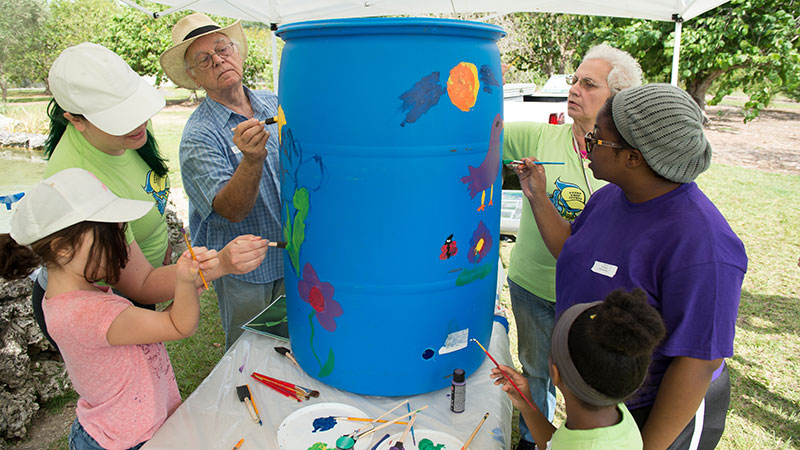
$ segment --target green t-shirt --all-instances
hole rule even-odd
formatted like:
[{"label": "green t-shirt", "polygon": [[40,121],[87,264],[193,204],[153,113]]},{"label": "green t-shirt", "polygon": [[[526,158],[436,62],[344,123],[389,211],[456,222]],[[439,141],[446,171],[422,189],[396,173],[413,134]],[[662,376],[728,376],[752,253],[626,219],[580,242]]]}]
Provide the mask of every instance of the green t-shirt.
[{"label": "green t-shirt", "polygon": [[[587,185],[587,176],[593,192],[607,183],[596,180],[589,169],[582,166],[585,162],[574,148],[572,134],[572,125],[554,125],[530,122],[511,122],[504,125],[503,159],[520,159],[526,157],[534,157],[542,161],[564,162],[564,165],[545,165],[548,184],[547,193],[561,216],[572,222],[583,209],[590,195]],[[517,284],[537,296],[554,302],[556,298],[555,287],[555,270],[556,262],[542,239],[535,221],[528,201],[523,201],[523,210],[516,242],[511,252],[508,277]]]},{"label": "green t-shirt", "polygon": [[168,231],[164,214],[169,193],[169,184],[168,177],[160,177],[153,172],[135,150],[127,150],[124,154],[117,156],[107,154],[93,147],[73,125],[68,125],[47,164],[44,176],[48,177],[62,170],[75,167],[84,169],[92,173],[116,195],[122,198],[150,201],[156,205],[144,216],[128,224],[126,238],[129,243],[135,240],[146,258],[154,267],[161,267],[168,245]]},{"label": "green t-shirt", "polygon": [[560,450],[564,449],[575,450],[599,450],[603,449],[628,450],[640,450],[644,447],[640,432],[635,421],[624,404],[620,403],[618,409],[622,415],[622,420],[616,425],[588,430],[569,430],[564,424],[556,430],[547,446],[547,450]]}]

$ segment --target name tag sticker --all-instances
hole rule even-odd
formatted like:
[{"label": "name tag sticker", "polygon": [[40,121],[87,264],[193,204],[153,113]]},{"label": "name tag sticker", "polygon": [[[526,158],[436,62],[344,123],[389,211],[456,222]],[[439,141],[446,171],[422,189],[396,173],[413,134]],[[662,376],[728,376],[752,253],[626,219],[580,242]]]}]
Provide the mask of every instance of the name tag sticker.
[{"label": "name tag sticker", "polygon": [[617,266],[602,262],[598,261],[595,261],[591,269],[593,272],[612,278],[614,277],[618,269]]}]

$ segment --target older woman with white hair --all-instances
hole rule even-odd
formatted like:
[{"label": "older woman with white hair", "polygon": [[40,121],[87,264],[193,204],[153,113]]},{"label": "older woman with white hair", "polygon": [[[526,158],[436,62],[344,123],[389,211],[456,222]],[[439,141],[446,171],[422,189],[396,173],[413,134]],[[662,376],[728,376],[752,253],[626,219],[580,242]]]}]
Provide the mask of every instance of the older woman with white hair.
[{"label": "older woman with white hair", "polygon": [[[564,165],[547,167],[552,182],[547,188],[547,194],[559,215],[570,222],[577,217],[593,192],[604,184],[593,177],[586,167],[586,148],[583,136],[594,128],[595,118],[604,102],[622,89],[641,85],[642,70],[630,54],[602,43],[590,49],[573,75],[569,77],[568,114],[573,120],[573,124],[557,125],[528,122],[506,123],[504,130],[504,158],[518,160],[529,156],[548,161],[562,161]],[[512,305],[519,335],[518,348],[524,374],[528,380],[534,401],[548,419],[552,421],[556,403],[555,390],[548,372],[548,355],[555,311],[555,260],[544,244],[528,204],[525,203],[515,246],[512,250],[508,278]],[[523,420],[520,420],[521,439],[517,450],[534,449],[533,439]]]}]

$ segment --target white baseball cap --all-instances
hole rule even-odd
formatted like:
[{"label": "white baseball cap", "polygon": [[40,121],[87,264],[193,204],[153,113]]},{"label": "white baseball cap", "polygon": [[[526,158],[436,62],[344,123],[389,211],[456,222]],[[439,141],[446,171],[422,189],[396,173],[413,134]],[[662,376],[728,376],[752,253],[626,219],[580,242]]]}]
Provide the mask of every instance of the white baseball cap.
[{"label": "white baseball cap", "polygon": [[11,236],[19,245],[29,245],[56,232],[83,221],[117,223],[128,222],[142,217],[153,207],[154,203],[145,201],[119,198],[92,174],[84,169],[70,168],[59,172],[41,181],[31,189],[26,194],[18,203],[11,220]]},{"label": "white baseball cap", "polygon": [[49,71],[49,84],[55,100],[66,112],[82,115],[102,131],[115,136],[122,136],[142,125],[165,106],[165,100],[154,87],[133,71],[129,65],[117,54],[98,44],[86,42],[66,49],[55,60]]}]

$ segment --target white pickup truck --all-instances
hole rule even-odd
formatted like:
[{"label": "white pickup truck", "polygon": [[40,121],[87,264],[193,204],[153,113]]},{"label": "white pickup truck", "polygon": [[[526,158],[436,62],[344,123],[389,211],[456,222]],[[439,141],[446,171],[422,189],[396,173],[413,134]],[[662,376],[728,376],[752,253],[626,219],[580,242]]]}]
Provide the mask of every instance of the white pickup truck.
[{"label": "white pickup truck", "polygon": [[567,99],[569,86],[566,82],[567,75],[553,75],[541,89],[536,91],[534,83],[512,83],[504,85],[504,122],[531,121],[559,124],[564,123],[572,123],[567,114]]}]

